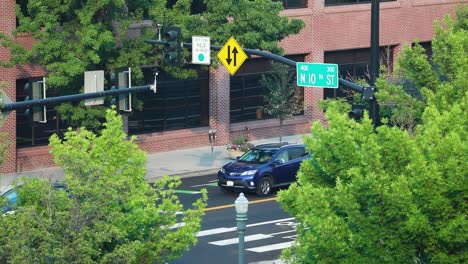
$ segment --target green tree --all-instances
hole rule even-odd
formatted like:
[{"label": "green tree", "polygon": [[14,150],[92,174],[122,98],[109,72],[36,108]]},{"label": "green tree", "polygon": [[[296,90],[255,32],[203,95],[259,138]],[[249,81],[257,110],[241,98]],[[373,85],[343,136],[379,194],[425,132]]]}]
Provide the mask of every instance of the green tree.
[{"label": "green tree", "polygon": [[[180,184],[180,179],[166,177],[150,186],[145,180],[145,153],[134,143],[135,137],[127,139],[127,135],[122,132],[122,122],[115,110],[107,110],[103,132],[100,137],[85,129],[67,132],[63,142],[55,134],[50,140],[51,152],[56,163],[62,167],[66,176],[67,192],[55,190],[50,183],[42,179],[29,179],[19,190],[18,208],[14,214],[3,216],[0,222],[0,262],[5,263],[163,263],[178,256],[196,242],[195,234],[199,229],[207,198],[205,189],[201,198],[194,203],[192,209],[185,210],[172,190]],[[186,224],[177,228],[172,227],[177,223],[176,214],[179,210],[183,212],[182,221]]]},{"label": "green tree", "polygon": [[[183,42],[191,42],[191,35],[210,35],[212,44],[221,46],[232,34],[244,47],[270,51],[274,53],[282,53],[282,49],[278,46],[278,41],[291,34],[297,33],[304,25],[303,21],[278,15],[283,8],[281,3],[268,0],[243,1],[205,0],[201,1],[187,0],[168,1],[152,0],[126,1],[90,1],[20,0],[16,9],[19,25],[13,35],[28,33],[35,39],[31,49],[27,50],[5,34],[0,33],[1,44],[10,48],[12,55],[10,60],[1,62],[0,66],[12,67],[19,63],[30,63],[44,67],[48,72],[48,87],[60,90],[62,94],[80,92],[83,88],[83,72],[91,70],[103,70],[111,72],[120,67],[132,67],[134,75],[133,83],[137,84],[142,82],[141,66],[159,63],[165,71],[179,78],[193,77],[197,73],[193,69],[165,66],[161,59],[162,55],[161,47],[153,48],[150,44],[144,43],[144,39],[157,39],[154,26],[142,27],[138,36],[128,34],[132,24],[141,22],[143,18],[148,19],[155,25],[178,26],[182,28]],[[105,117],[103,109],[85,114],[81,111],[69,111],[69,107],[63,107],[64,117],[71,121],[97,119]],[[190,62],[190,52],[184,48],[184,62]],[[87,109],[82,103],[79,107]],[[213,66],[218,64],[214,59]]]},{"label": "green tree", "polygon": [[292,248],[284,252],[283,257],[295,263],[466,263],[468,259],[466,245],[468,238],[467,205],[466,201],[468,161],[468,121],[466,114],[468,107],[468,87],[466,77],[468,70],[468,6],[457,9],[457,21],[447,17],[441,22],[436,22],[433,44],[433,60],[436,67],[432,67],[422,55],[419,48],[406,48],[399,59],[399,65],[421,91],[426,102],[419,124],[412,134],[395,126],[379,126],[375,134],[369,119],[364,117],[360,124],[349,120],[340,102],[330,103],[327,110],[328,127],[324,128],[320,123],[315,123],[311,129],[312,136],[305,139],[305,143],[313,157],[302,164],[298,177],[298,182],[279,194],[281,205],[299,221],[297,241]]},{"label": "green tree", "polygon": [[[264,74],[262,74],[260,83],[267,88],[267,92],[264,98],[265,104],[263,109],[266,113],[279,119],[280,125],[280,129],[282,129],[284,120],[292,115],[300,113],[303,109],[303,97],[302,90],[296,86],[296,80],[295,73],[291,71],[288,66],[283,64],[272,62],[271,65],[271,72]],[[282,136],[280,136],[280,142],[282,142]]]}]

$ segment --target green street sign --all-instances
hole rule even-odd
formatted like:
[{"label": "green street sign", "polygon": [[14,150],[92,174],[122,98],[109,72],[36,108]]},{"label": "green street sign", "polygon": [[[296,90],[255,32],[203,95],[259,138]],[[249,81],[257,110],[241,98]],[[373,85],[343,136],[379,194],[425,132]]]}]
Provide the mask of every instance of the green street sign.
[{"label": "green street sign", "polygon": [[338,64],[310,63],[298,62],[296,63],[297,81],[297,86],[315,87],[332,88],[338,88],[338,81],[339,83],[338,74]]}]

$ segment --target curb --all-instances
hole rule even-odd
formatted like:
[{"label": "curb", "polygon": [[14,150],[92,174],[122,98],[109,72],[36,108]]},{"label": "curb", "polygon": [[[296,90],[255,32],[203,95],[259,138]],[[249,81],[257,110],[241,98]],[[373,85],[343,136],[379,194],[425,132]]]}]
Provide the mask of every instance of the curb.
[{"label": "curb", "polygon": [[[214,169],[209,169],[194,171],[178,173],[171,174],[167,174],[167,176],[174,177],[176,176],[180,178],[187,178],[199,176],[202,176],[210,174],[214,174],[218,172],[219,170],[219,168],[212,168]],[[164,176],[162,175],[158,176],[154,176],[144,178],[150,183],[162,178]]]}]

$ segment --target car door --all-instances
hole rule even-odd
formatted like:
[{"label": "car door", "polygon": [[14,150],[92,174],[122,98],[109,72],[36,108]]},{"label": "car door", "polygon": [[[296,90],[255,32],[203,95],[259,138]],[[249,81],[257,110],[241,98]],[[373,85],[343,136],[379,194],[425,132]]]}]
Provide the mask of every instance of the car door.
[{"label": "car door", "polygon": [[289,154],[288,149],[282,149],[278,154],[275,159],[275,161],[280,161],[280,163],[276,163],[274,169],[273,167],[273,171],[274,181],[275,185],[282,185],[287,184],[288,180],[289,182],[291,168],[290,170],[291,163],[289,161]]},{"label": "car door", "polygon": [[285,180],[286,182],[291,183],[296,181],[297,172],[298,172],[301,163],[304,158],[305,154],[305,148],[303,146],[299,146],[295,147],[287,148],[289,160],[288,163],[288,175]]}]

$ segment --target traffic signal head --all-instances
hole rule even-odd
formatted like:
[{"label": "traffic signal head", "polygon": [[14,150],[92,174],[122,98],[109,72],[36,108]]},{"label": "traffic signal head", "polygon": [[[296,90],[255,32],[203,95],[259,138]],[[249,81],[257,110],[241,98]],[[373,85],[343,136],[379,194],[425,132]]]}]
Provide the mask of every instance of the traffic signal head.
[{"label": "traffic signal head", "polygon": [[348,117],[357,121],[361,119],[363,116],[363,114],[365,107],[364,105],[352,105],[352,110],[348,113]]},{"label": "traffic signal head", "polygon": [[164,37],[166,41],[164,45],[164,60],[166,65],[173,66],[180,66],[181,62],[181,47],[182,43],[181,32],[181,27],[164,27]]},{"label": "traffic signal head", "polygon": [[[118,89],[126,89],[131,87],[131,68],[127,67],[129,68],[124,68],[118,69],[116,73],[111,73],[110,80],[112,85],[111,90]],[[117,104],[119,110],[127,112],[132,112],[131,103],[132,97],[130,93],[122,93],[118,95],[118,105],[116,98],[111,99],[111,104]]]},{"label": "traffic signal head", "polygon": [[[37,78],[29,80],[24,87],[24,91],[26,95],[24,101],[27,101],[41,99],[45,99],[46,97],[45,82],[45,78]],[[46,112],[46,105],[40,106],[35,105],[25,110],[24,114],[29,118],[31,118],[33,122],[47,123]]]}]

